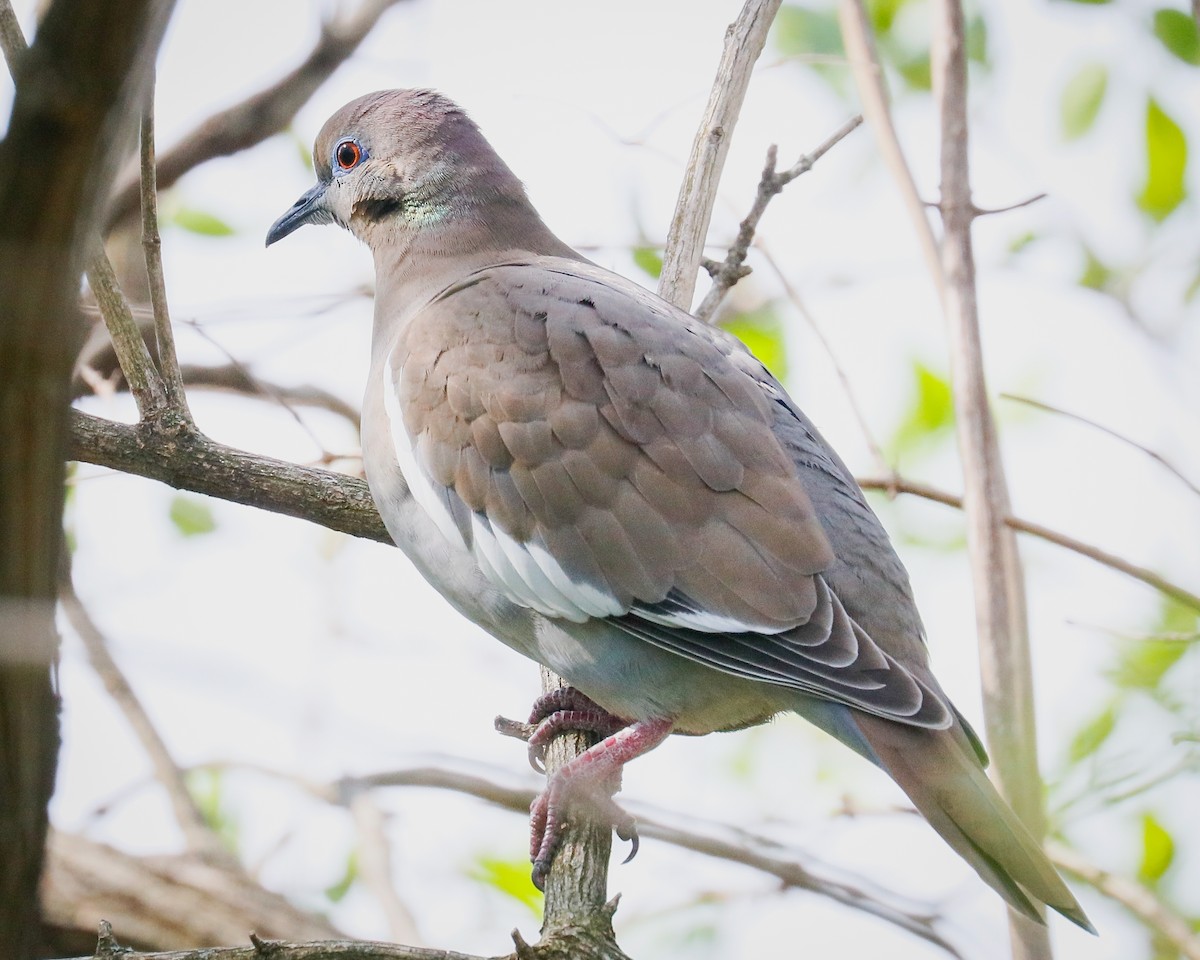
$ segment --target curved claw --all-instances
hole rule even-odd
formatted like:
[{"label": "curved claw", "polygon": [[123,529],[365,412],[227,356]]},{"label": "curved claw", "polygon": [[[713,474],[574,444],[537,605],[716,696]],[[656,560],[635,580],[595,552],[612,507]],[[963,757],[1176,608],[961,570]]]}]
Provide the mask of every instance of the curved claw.
[{"label": "curved claw", "polygon": [[545,752],[545,747],[540,744],[531,744],[528,749],[527,754],[528,760],[532,768],[538,773],[543,775],[547,772],[544,764]]},{"label": "curved claw", "polygon": [[535,887],[540,891],[545,892],[545,883],[549,873],[550,865],[549,861],[537,860],[533,862],[531,874],[531,880]]},{"label": "curved claw", "polygon": [[622,862],[622,865],[627,864],[632,861],[638,852],[640,841],[636,829],[632,829],[630,837],[618,833],[621,839],[631,842],[631,850]]}]

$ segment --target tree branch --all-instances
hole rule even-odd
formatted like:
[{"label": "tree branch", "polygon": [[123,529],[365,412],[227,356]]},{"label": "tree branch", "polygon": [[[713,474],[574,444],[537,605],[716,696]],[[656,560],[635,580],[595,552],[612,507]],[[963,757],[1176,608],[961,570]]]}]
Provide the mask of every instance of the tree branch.
[{"label": "tree branch", "polygon": [[[301,64],[271,85],[232,107],[214,114],[158,159],[156,177],[160,189],[167,189],[192,169],[209,160],[248,149],[285,130],[296,114],[325,82],[355,51],[386,11],[401,0],[364,0],[353,12],[324,25],[317,43]],[[106,216],[105,234],[137,212],[140,192],[138,171],[132,171],[121,178],[114,191]]]},{"label": "tree branch", "polygon": [[1092,887],[1105,896],[1122,905],[1150,930],[1167,940],[1187,960],[1200,960],[1200,940],[1187,919],[1173,910],[1148,888],[1128,878],[1110,873],[1087,860],[1072,849],[1062,844],[1052,842],[1047,845],[1049,855],[1057,867]]},{"label": "tree branch", "polygon": [[72,410],[70,457],[159,481],[175,487],[303,519],[342,533],[391,544],[390,538],[379,517],[364,481],[327,470],[305,467],[225,446],[184,425],[169,429],[156,423],[121,424]]},{"label": "tree branch", "polygon": [[706,323],[710,321],[727,292],[749,271],[743,266],[759,222],[772,199],[781,192],[787,184],[812,168],[815,162],[862,123],[862,116],[856,116],[847,122],[811,153],[803,156],[790,168],[782,172],[776,172],[777,147],[773,144],[769,149],[751,210],[741,222],[735,241],[727,253],[725,260],[710,272],[714,282],[694,314]]},{"label": "tree branch", "polygon": [[706,109],[695,137],[669,230],[658,290],[662,297],[685,310],[690,309],[703,248],[724,163],[754,65],[760,54],[781,0],[747,0],[737,18],[726,31],[725,45]]},{"label": "tree branch", "polygon": [[[0,38],[10,55],[16,90],[6,134],[0,145],[0,358],[0,638],[0,900],[0,942],[7,957],[32,957],[40,927],[37,887],[44,857],[48,802],[54,787],[59,735],[54,601],[60,550],[71,373],[81,334],[77,302],[80,276],[101,195],[107,190],[130,111],[144,89],[146,67],[153,61],[173,5],[172,0],[130,0],[120,4],[55,0],[42,20],[34,45],[23,52],[19,29],[8,0],[0,4]],[[30,157],[53,157],[53,171],[31,176]]]},{"label": "tree branch", "polygon": [[838,17],[844,45],[862,102],[863,114],[876,136],[884,162],[892,174],[914,227],[923,258],[936,287],[940,290],[942,286],[942,266],[935,237],[910,168],[904,155],[891,115],[883,71],[871,34],[870,19],[863,0],[839,0]]},{"label": "tree branch", "polygon": [[149,290],[154,319],[158,362],[165,390],[165,400],[172,413],[188,424],[192,421],[177,357],[170,317],[163,269],[158,219],[154,135],[154,79],[152,74],[149,94],[141,116],[140,133],[140,193],[142,217],[142,239]]},{"label": "tree branch", "polygon": [[[963,467],[967,542],[973,577],[986,733],[1000,790],[1036,839],[1045,837],[1045,818],[1037,753],[1036,728],[1024,580],[1015,536],[1004,520],[1012,510],[985,379],[971,233],[975,211],[969,178],[965,25],[960,0],[939,0],[935,5],[935,33],[932,54],[933,87],[941,119],[942,300],[949,333],[956,428]],[[1013,959],[1041,960],[1052,956],[1047,928],[1009,909]]]}]

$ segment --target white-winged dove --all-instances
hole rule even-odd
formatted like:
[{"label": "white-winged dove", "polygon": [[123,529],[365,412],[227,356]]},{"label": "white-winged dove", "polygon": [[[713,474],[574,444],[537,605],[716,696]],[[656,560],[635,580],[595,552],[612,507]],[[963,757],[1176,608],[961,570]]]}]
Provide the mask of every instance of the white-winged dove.
[{"label": "white-winged dove", "polygon": [[1039,901],[1091,930],[1076,899],[983,772],[985,751],[930,672],[923,631],[906,572],[849,471],[774,377],[738,342],[618,275],[593,265],[554,236],[533,209],[521,184],[459,107],[434,91],[375,92],[345,105],[322,128],[313,150],[318,183],[269,229],[268,245],[307,223],[338,223],[369,245],[377,279],[371,365],[363,411],[363,453],[370,488],[390,534],[426,577],[459,611],[505,643],[564,677],[578,693],[544,698],[535,711],[535,747],[564,726],[585,727],[606,737],[549,782],[533,816],[535,879],[545,876],[567,797],[660,743],[670,733],[704,734],[756,725],[786,710],[797,712],[891,774],[937,831],[1015,909],[1037,919]]}]

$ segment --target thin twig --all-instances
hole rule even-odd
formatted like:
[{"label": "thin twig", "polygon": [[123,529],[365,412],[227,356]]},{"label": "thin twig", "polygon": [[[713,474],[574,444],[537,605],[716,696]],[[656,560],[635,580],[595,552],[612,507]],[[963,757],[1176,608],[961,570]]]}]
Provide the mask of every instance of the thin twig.
[{"label": "thin twig", "polygon": [[711,320],[725,295],[747,272],[744,264],[758,225],[770,202],[789,183],[812,168],[815,162],[862,123],[862,116],[856,116],[844,124],[811,153],[803,156],[790,168],[781,172],[776,171],[777,146],[773,145],[768,149],[766,161],[758,185],[754,202],[747,216],[741,221],[737,235],[724,260],[714,271],[706,265],[707,270],[713,278],[713,283],[695,313],[698,318],[707,322]]},{"label": "thin twig", "polygon": [[1110,873],[1087,860],[1074,850],[1062,844],[1051,842],[1047,844],[1047,852],[1056,866],[1092,887],[1105,896],[1122,905],[1150,930],[1169,941],[1180,954],[1190,960],[1200,960],[1200,941],[1187,919],[1174,911],[1151,890],[1131,879]]},{"label": "thin twig", "polygon": [[[821,875],[821,867],[803,851],[786,848],[770,838],[731,825],[696,820],[678,815],[635,802],[625,804],[636,817],[639,834],[720,860],[739,863],[778,879],[787,887],[805,890],[889,922],[947,951],[953,957],[961,956],[956,947],[936,929],[940,916],[934,909],[898,905],[899,894],[875,895],[865,880],[837,880]],[[326,803],[347,807],[363,792],[394,787],[421,787],[447,790],[475,797],[501,808],[524,815],[536,792],[529,788],[510,786],[468,770],[469,763],[449,761],[455,765],[417,766],[346,778],[330,783],[318,783],[281,770],[236,762],[212,764],[196,769],[243,769],[289,782]]]},{"label": "thin twig", "polygon": [[815,316],[772,254],[768,245],[760,240],[757,245],[759,254],[771,268],[789,301],[808,325],[832,365],[851,411],[857,422],[869,451],[879,470],[884,473],[894,472],[872,430],[840,359]]},{"label": "thin twig", "polygon": [[[153,425],[127,425],[72,411],[70,456],[74,459],[166,483],[174,487],[311,521],[338,532],[386,543],[391,542],[363,480],[332,471],[305,467],[242,451],[187,432],[180,437]],[[1012,516],[1005,520],[1014,529],[1034,535],[1142,582],[1200,612],[1200,596],[1143,567],[1041,525]],[[914,495],[960,509],[961,497],[889,474],[881,478],[860,478],[862,488]]]},{"label": "thin twig", "polygon": [[133,730],[151,762],[156,778],[166,791],[176,819],[189,850],[221,862],[229,859],[228,853],[205,821],[187,787],[183,772],[175,762],[137,695],[110,653],[106,639],[75,591],[68,563],[64,567],[59,586],[59,599],[68,621],[84,645],[90,664]]},{"label": "thin twig", "polygon": [[[365,0],[356,9],[323,26],[317,42],[301,64],[267,88],[257,92],[238,104],[214,114],[157,159],[157,179],[160,189],[166,190],[189,171],[209,160],[243,151],[285,130],[298,112],[333,73],[352,55],[386,11],[401,0]],[[105,233],[136,212],[139,200],[138,173],[131,170],[116,186],[106,217]]]},{"label": "thin twig", "polygon": [[1008,393],[1000,393],[1000,397],[1068,418],[1093,428],[1139,451],[1157,463],[1176,477],[1193,493],[1200,497],[1200,488],[1161,454],[1102,424],[1076,413],[1071,412],[1043,401]]},{"label": "thin twig", "polygon": [[[1004,519],[1005,524],[1014,530],[1026,533],[1069,550],[1144,583],[1196,611],[1200,613],[1200,595],[1166,579],[1147,568],[1136,565],[1098,547],[1083,542],[1039,524],[1009,514]],[[865,490],[879,490],[890,494],[901,493],[913,495],[962,510],[964,501],[960,496],[913,481],[896,474],[890,474],[880,478],[858,478],[859,485]]]},{"label": "thin twig", "polygon": [[127,300],[119,285],[110,260],[99,247],[87,268],[88,282],[99,306],[121,368],[138,408],[140,420],[155,419],[166,406],[166,390]]},{"label": "thin twig", "polygon": [[1049,195],[1043,192],[1029,197],[1023,200],[997,208],[981,208],[977,206],[974,207],[974,217],[978,217],[994,215],[1005,213],[1028,206],[1041,201]]},{"label": "thin twig", "polygon": [[737,18],[727,30],[724,48],[706,109],[695,137],[669,230],[658,292],[665,299],[686,310],[691,307],[701,255],[712,214],[718,185],[734,128],[737,122],[753,68],[760,54],[781,0],[747,0]]},{"label": "thin twig", "polygon": [[417,930],[414,917],[400,897],[393,882],[391,847],[387,837],[384,816],[374,798],[366,791],[350,799],[349,807],[358,834],[357,855],[358,873],[366,889],[370,891],[379,903],[388,923],[390,938],[398,942],[411,942],[417,939]]},{"label": "thin twig", "polygon": [[[87,273],[90,287],[95,295],[123,372],[142,418],[156,416],[163,408],[166,396],[164,387],[132,314],[132,310],[119,285],[112,265],[104,251],[102,243],[98,238],[94,240],[96,253],[88,260]],[[0,0],[0,42],[9,71],[15,78],[14,65],[29,47],[9,0]]]},{"label": "thin twig", "polygon": [[942,288],[942,266],[934,233],[911,171],[903,152],[891,115],[883,71],[871,34],[870,19],[863,0],[839,0],[838,17],[845,49],[862,103],[863,114],[876,136],[884,162],[892,174],[911,219],[926,266],[938,290]]},{"label": "thin twig", "polygon": [[192,422],[176,352],[168,305],[163,268],[157,208],[157,188],[155,176],[154,115],[154,78],[152,73],[150,92],[141,117],[140,146],[142,237],[149,291],[154,318],[159,369],[164,383],[166,400],[171,411],[187,422]]}]

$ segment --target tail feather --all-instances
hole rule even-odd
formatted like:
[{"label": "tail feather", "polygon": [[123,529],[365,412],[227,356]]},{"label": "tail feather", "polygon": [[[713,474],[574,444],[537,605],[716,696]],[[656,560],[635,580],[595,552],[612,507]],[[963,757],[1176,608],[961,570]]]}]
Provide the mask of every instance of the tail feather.
[{"label": "tail feather", "polygon": [[1017,911],[1039,922],[1045,922],[1036,904],[1040,901],[1090,932],[1095,932],[1086,915],[1041,848],[986,777],[968,737],[958,725],[947,730],[920,729],[856,712],[853,718],[881,765],[894,779],[938,833]]}]

